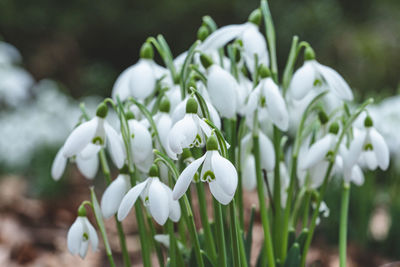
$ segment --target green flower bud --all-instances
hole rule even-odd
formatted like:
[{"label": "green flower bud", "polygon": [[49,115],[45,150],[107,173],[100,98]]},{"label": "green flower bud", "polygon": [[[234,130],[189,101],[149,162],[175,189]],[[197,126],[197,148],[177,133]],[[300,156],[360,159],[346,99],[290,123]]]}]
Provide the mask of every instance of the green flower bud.
[{"label": "green flower bud", "polygon": [[106,117],[108,112],[108,108],[106,104],[104,102],[99,104],[96,110],[96,116],[101,118],[105,118]]},{"label": "green flower bud", "polygon": [[198,104],[196,100],[192,97],[191,97],[187,100],[186,107],[186,113],[190,113],[197,114],[198,108]]},{"label": "green flower bud", "polygon": [[159,109],[162,112],[169,113],[170,109],[170,102],[168,98],[169,97],[164,96],[161,101]]},{"label": "green flower bud", "polygon": [[207,151],[216,150],[218,150],[218,143],[217,138],[213,135],[212,135],[207,139],[206,146]]},{"label": "green flower bud", "polygon": [[339,124],[336,122],[334,122],[330,125],[329,132],[336,135],[337,133],[338,135],[339,129]]},{"label": "green flower bud", "polygon": [[321,110],[318,114],[319,119],[322,125],[325,125],[329,120],[329,118],[325,112]]},{"label": "green flower bud", "polygon": [[78,216],[82,217],[86,217],[86,207],[85,209],[84,204],[81,204],[78,209]]},{"label": "green flower bud", "polygon": [[201,54],[200,59],[201,63],[205,69],[208,69],[212,64],[213,66],[213,62],[212,59],[208,56],[204,54]]},{"label": "green flower bud", "polygon": [[156,164],[152,164],[152,165],[149,172],[149,176],[152,177],[158,177],[159,175],[159,170],[157,165]]},{"label": "green flower bud", "polygon": [[154,57],[154,53],[152,45],[149,43],[145,42],[142,46],[140,52],[140,58],[145,59],[153,59]]},{"label": "green flower bud", "polygon": [[305,60],[314,60],[315,58],[315,53],[313,49],[309,46],[307,47],[306,48],[304,52],[304,56]]},{"label": "green flower bud", "polygon": [[271,73],[268,67],[262,64],[259,67],[259,74],[261,78],[266,78],[271,76]]},{"label": "green flower bud", "polygon": [[119,170],[120,174],[129,174],[129,168],[127,164],[124,164],[122,168]]},{"label": "green flower bud", "polygon": [[198,29],[197,34],[197,39],[201,41],[203,41],[209,36],[210,32],[207,26],[203,25]]},{"label": "green flower bud", "polygon": [[248,20],[250,22],[258,26],[261,24],[261,20],[262,16],[261,10],[259,9],[260,8],[256,9],[249,15]]},{"label": "green flower bud", "polygon": [[366,128],[373,127],[373,122],[372,118],[368,115],[365,119],[364,121],[364,125]]},{"label": "green flower bud", "polygon": [[131,110],[128,110],[125,115],[127,121],[128,120],[135,119],[135,116]]}]

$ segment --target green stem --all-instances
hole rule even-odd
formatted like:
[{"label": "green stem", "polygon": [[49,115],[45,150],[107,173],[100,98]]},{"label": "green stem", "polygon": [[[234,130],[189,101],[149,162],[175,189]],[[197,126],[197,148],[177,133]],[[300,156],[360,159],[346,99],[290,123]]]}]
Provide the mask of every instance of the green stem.
[{"label": "green stem", "polygon": [[295,202],[294,201],[295,205],[293,211],[292,215],[291,213],[290,223],[290,227],[294,229],[297,224],[298,218],[298,214],[304,199],[305,191],[304,187],[302,188],[301,188],[300,192],[297,196]]},{"label": "green stem", "polygon": [[236,215],[235,204],[235,200],[233,199],[229,205],[230,216],[231,222],[230,228],[231,234],[232,250],[233,262],[233,266],[237,267],[241,266],[240,263],[240,257],[241,255],[239,243],[239,239],[237,229],[237,224],[238,226]]},{"label": "green stem", "polygon": [[273,197],[274,201],[275,212],[273,220],[274,243],[277,257],[282,254],[280,252],[281,246],[280,244],[282,235],[281,234],[282,229],[281,226],[281,192],[280,169],[280,145],[281,135],[278,128],[274,125],[274,134],[273,138],[274,142],[275,156],[276,159],[274,173],[274,180]]},{"label": "green stem", "polygon": [[135,210],[137,222],[138,223],[139,235],[142,251],[141,251],[143,262],[143,266],[146,267],[151,267],[152,265],[150,251],[150,245],[148,241],[148,233],[147,233],[145,224],[144,217],[142,210],[142,208],[139,201],[136,201],[135,206]]},{"label": "green stem", "polygon": [[151,240],[156,251],[157,256],[160,267],[164,267],[165,263],[164,264],[164,259],[161,248],[160,244],[155,240],[155,236],[157,233],[155,228],[154,225],[151,220],[152,220],[150,216],[147,216],[147,221],[150,229],[151,237],[152,235],[152,240]]},{"label": "green stem", "polygon": [[[241,165],[242,158],[241,157],[241,146],[240,141],[238,141],[237,147],[238,149],[237,157],[237,161],[238,181],[238,189],[236,194],[235,197],[238,204],[239,214],[239,227],[240,229],[244,229],[244,213],[243,192],[243,186],[242,182],[243,176]],[[242,139],[243,134],[245,126],[245,120],[243,117],[240,121],[239,126],[239,134],[237,140],[240,140]]]},{"label": "green stem", "polygon": [[217,240],[218,252],[219,258],[218,256],[219,263],[218,261],[218,266],[222,267],[226,267],[227,265],[226,247],[225,242],[225,238],[223,220],[221,205],[220,204],[217,200],[213,199],[214,213],[215,220],[216,226]]},{"label": "green stem", "polygon": [[268,46],[270,54],[272,76],[275,82],[278,83],[278,69],[277,65],[276,46],[276,42],[275,31],[271,14],[269,9],[268,2],[265,0],[261,0],[261,9],[263,14],[265,26],[267,42],[268,42]]},{"label": "green stem", "polygon": [[307,190],[305,194],[306,194],[305,198],[304,211],[303,216],[302,229],[307,228],[309,216],[309,209],[311,200],[312,192],[309,190]]},{"label": "green stem", "polygon": [[340,219],[339,240],[339,247],[340,263],[340,267],[345,267],[346,265],[346,261],[347,239],[347,233],[348,213],[349,207],[350,187],[350,183],[343,182],[343,186],[342,191],[341,214]]},{"label": "green stem", "polygon": [[257,182],[257,189],[258,195],[262,222],[264,234],[264,241],[265,243],[263,247],[264,253],[267,257],[268,265],[270,267],[275,267],[275,261],[273,249],[273,244],[272,242],[270,228],[268,216],[268,211],[265,203],[264,194],[264,187],[261,170],[260,158],[259,141],[258,132],[253,133],[253,147],[255,159],[256,176]]},{"label": "green stem", "polygon": [[174,231],[173,226],[173,222],[169,220],[168,219],[167,225],[167,229],[169,236],[169,241],[170,239],[169,246],[169,250],[170,266],[177,266],[177,262],[176,255],[177,251],[175,234]]},{"label": "green stem", "polygon": [[199,182],[197,183],[196,184],[196,188],[199,202],[200,214],[202,224],[204,231],[206,246],[205,245],[205,250],[211,258],[214,262],[217,258],[215,245],[213,236],[210,225],[208,219],[207,209],[207,205],[205,195],[203,183]]}]

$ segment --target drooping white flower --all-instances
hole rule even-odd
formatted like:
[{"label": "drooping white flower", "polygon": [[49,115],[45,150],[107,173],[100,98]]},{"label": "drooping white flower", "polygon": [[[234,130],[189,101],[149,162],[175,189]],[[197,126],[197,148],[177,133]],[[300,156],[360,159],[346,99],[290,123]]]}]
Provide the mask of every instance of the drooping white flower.
[{"label": "drooping white flower", "polygon": [[361,131],[355,130],[354,133],[354,138],[350,145],[345,164],[348,167],[354,166],[360,159],[370,170],[374,170],[378,167],[385,171],[388,168],[390,160],[389,150],[387,145],[384,139],[380,133],[373,127],[373,123],[371,118],[367,116],[364,123],[365,128]]},{"label": "drooping white flower", "polygon": [[275,126],[284,131],[288,130],[289,124],[289,117],[287,108],[278,86],[274,82],[271,77],[264,77],[260,82],[256,88],[250,93],[248,101],[246,108],[246,115],[251,117],[256,109],[266,109],[269,117]]},{"label": "drooping white flower", "polygon": [[68,232],[67,239],[68,248],[71,254],[75,255],[79,254],[82,259],[86,256],[90,242],[92,251],[96,251],[98,244],[98,237],[95,229],[88,220],[86,216],[78,216],[77,218],[70,228]]},{"label": "drooping white flower", "polygon": [[349,101],[353,100],[353,94],[350,87],[342,77],[336,71],[329,67],[323,65],[319,63],[315,60],[315,55],[312,49],[310,47],[305,50],[305,61],[302,67],[297,70],[294,74],[290,84],[289,90],[292,97],[297,100],[301,99],[307,95],[307,93],[317,86],[317,85],[324,84],[338,97],[343,100],[347,100]]},{"label": "drooping white flower", "polygon": [[195,99],[191,97],[187,100],[186,107],[186,115],[180,120],[174,124],[169,133],[168,138],[168,144],[170,153],[169,155],[172,159],[177,160],[177,154],[181,154],[184,148],[199,147],[205,144],[205,135],[208,136],[211,134],[211,128],[202,120],[201,120],[197,114],[198,109],[198,105]]},{"label": "drooping white flower", "polygon": [[207,141],[207,151],[204,156],[194,161],[185,168],[178,179],[173,190],[173,198],[176,200],[182,197],[187,190],[190,184],[201,165],[202,165],[200,176],[200,181],[208,183],[212,194],[221,204],[226,205],[231,201],[235,193],[237,187],[238,179],[237,171],[231,162],[220,155],[218,151],[218,144],[215,136],[210,136]]},{"label": "drooping white flower", "polygon": [[171,189],[160,181],[158,177],[158,169],[154,164],[150,170],[149,177],[145,181],[138,184],[128,191],[128,192],[124,197],[119,207],[117,215],[119,221],[122,221],[128,214],[139,196],[141,196],[143,202],[148,208],[150,213],[157,223],[161,225],[164,225],[168,218],[175,222],[179,221],[181,213],[179,202],[173,199]]},{"label": "drooping white flower", "polygon": [[120,173],[117,177],[106,189],[103,194],[101,201],[101,210],[104,218],[109,218],[117,213],[118,209],[124,196],[130,187],[130,179],[129,175],[120,171]]},{"label": "drooping white flower", "polygon": [[117,133],[104,119],[107,113],[107,108],[104,103],[99,105],[96,116],[92,119],[80,125],[73,130],[65,142],[63,150],[63,155],[68,158],[80,154],[84,158],[89,158],[98,153],[102,147],[104,147],[107,143],[111,157],[115,165],[119,168],[123,166],[125,159],[125,154],[123,148],[122,142]]}]

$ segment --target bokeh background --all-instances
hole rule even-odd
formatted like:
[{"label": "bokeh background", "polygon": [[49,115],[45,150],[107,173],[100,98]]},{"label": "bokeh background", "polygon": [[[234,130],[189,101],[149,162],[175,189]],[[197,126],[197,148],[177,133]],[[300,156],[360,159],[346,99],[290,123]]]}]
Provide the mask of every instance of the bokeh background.
[{"label": "bokeh background", "polygon": [[[47,0],[1,0],[0,5],[0,37],[6,42],[16,47],[22,57],[11,64],[17,69],[15,78],[6,81],[5,67],[1,65],[0,74],[0,213],[0,263],[33,264],[43,253],[54,262],[44,266],[51,266],[60,257],[53,254],[65,248],[64,239],[51,243],[55,237],[64,236],[71,222],[79,199],[87,197],[86,182],[72,167],[61,181],[55,183],[50,176],[50,168],[53,157],[79,116],[79,102],[85,101],[90,111],[101,97],[109,96],[114,82],[120,72],[137,61],[140,47],[147,37],[162,33],[165,37],[176,57],[194,42],[203,15],[210,15],[219,26],[245,22],[249,13],[260,3],[255,0],[149,0],[143,1],[129,0],[101,1],[77,0],[61,1]],[[309,42],[315,50],[319,61],[338,70],[352,87],[359,102],[372,96],[379,102],[388,97],[398,95],[400,78],[400,0],[270,0],[270,6],[276,29],[279,67],[284,67],[293,34]],[[381,260],[400,260],[400,227],[396,227],[400,218],[400,190],[398,158],[393,157],[391,170],[367,175],[363,188],[352,187],[349,225],[350,253],[353,266],[372,266]],[[334,185],[328,194],[327,203],[330,209],[330,218],[322,221],[314,243],[325,249],[315,252],[322,266],[328,266],[336,252],[340,199],[339,186]],[[6,85],[27,87],[24,92],[7,98]],[[64,252],[62,256],[71,264],[72,260]],[[23,238],[9,231],[24,232]]]}]

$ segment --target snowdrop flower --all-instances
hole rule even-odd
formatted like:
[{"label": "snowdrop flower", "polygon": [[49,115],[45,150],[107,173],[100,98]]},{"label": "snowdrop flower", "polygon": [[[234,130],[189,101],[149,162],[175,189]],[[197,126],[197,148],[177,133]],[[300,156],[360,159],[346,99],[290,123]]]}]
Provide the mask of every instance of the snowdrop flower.
[{"label": "snowdrop flower", "polygon": [[299,100],[305,97],[309,91],[322,83],[328,87],[336,96],[343,100],[347,100],[349,101],[353,100],[353,95],[351,90],[349,86],[343,78],[336,71],[329,67],[323,65],[319,63],[315,60],[315,53],[311,47],[307,47],[305,51],[305,61],[302,67],[295,72],[291,81],[289,89],[292,97],[297,100]]},{"label": "snowdrop flower", "polygon": [[209,136],[211,133],[211,128],[202,120],[201,120],[197,114],[198,109],[198,105],[195,99],[192,97],[187,100],[186,107],[186,114],[183,119],[174,124],[168,136],[168,143],[171,153],[169,155],[172,159],[177,160],[177,154],[181,154],[184,148],[199,147],[204,145],[204,135]]},{"label": "snowdrop flower", "polygon": [[96,251],[99,242],[97,234],[95,229],[89,221],[86,216],[86,212],[85,207],[81,206],[78,211],[78,216],[77,218],[70,228],[67,235],[67,242],[69,251],[74,255],[79,254],[82,259],[86,256],[90,242],[92,251]]},{"label": "snowdrop flower", "polygon": [[130,178],[128,173],[129,171],[127,165],[123,165],[125,166],[120,170],[120,173],[117,177],[106,189],[102,197],[101,202],[101,210],[104,218],[109,218],[117,213],[122,200],[124,196],[130,188]]},{"label": "snowdrop flower", "polygon": [[170,131],[172,127],[172,120],[170,114],[169,116],[170,106],[170,102],[168,98],[164,97],[161,101],[159,109],[159,111],[154,117],[154,121],[155,123],[159,134],[162,147],[167,151],[169,149],[168,142],[168,136]]},{"label": "snowdrop flower", "polygon": [[149,208],[149,212],[158,224],[164,225],[168,218],[175,222],[179,221],[181,214],[179,202],[173,199],[171,189],[160,181],[158,177],[158,167],[154,163],[149,172],[149,177],[145,181],[138,184],[128,191],[128,192],[124,197],[119,207],[117,215],[119,221],[122,221],[128,214],[139,196],[141,197],[145,205]]},{"label": "snowdrop flower", "polygon": [[[211,101],[222,117],[229,118],[235,117],[238,107],[238,89],[239,85],[233,76],[229,72],[225,70],[217,64],[213,64],[212,59],[202,53],[201,60],[203,65],[207,70],[207,87]],[[226,100],[229,95],[229,101]]]},{"label": "snowdrop flower", "polygon": [[[82,157],[79,153],[77,156],[73,156],[69,159],[76,162],[78,169],[82,174],[82,175],[88,179],[93,179],[97,173],[99,165],[98,155],[93,155],[88,158]],[[61,178],[65,170],[66,165],[68,161],[68,158],[64,156],[64,151],[62,146],[57,153],[55,158],[53,161],[51,171],[51,175],[54,180],[57,181]]]},{"label": "snowdrop flower", "polygon": [[237,187],[238,179],[237,171],[230,161],[226,159],[219,154],[217,141],[215,136],[211,135],[207,141],[207,151],[204,156],[194,161],[183,170],[177,181],[173,190],[173,199],[177,200],[183,196],[201,165],[202,165],[200,176],[200,181],[208,183],[212,194],[221,204],[226,205],[231,201],[235,193]]},{"label": "snowdrop flower", "polygon": [[270,72],[266,66],[261,66],[260,69],[261,80],[258,85],[251,93],[249,97],[246,109],[246,115],[251,117],[256,109],[266,109],[271,120],[280,130],[284,131],[288,130],[289,124],[289,117],[285,102],[282,96],[278,86],[272,79],[270,76]]},{"label": "snowdrop flower", "polygon": [[230,25],[219,28],[205,39],[203,43],[199,47],[199,49],[206,52],[214,51],[224,46],[233,39],[241,39],[243,46],[243,55],[247,66],[253,73],[255,69],[255,55],[257,56],[258,62],[269,66],[269,57],[266,42],[264,36],[259,32],[258,27],[261,21],[261,11],[258,9],[253,11],[249,17],[249,22],[238,25]]},{"label": "snowdrop flower", "polygon": [[150,43],[144,43],[141,49],[140,54],[140,58],[138,62],[121,73],[117,79],[113,87],[112,92],[112,96],[114,100],[118,95],[121,100],[126,100],[130,95],[137,99],[142,100],[146,98],[152,94],[155,88],[157,76],[156,73],[156,65],[153,60],[153,49]]},{"label": "snowdrop flower", "polygon": [[[263,132],[259,131],[259,141],[261,168],[269,172],[270,171],[274,170],[275,166],[275,152],[274,147],[271,141]],[[245,159],[252,153],[253,147],[253,141],[252,134],[250,133],[242,138],[241,143],[241,159]]]},{"label": "snowdrop flower", "polygon": [[360,131],[354,131],[354,138],[350,145],[345,164],[348,167],[353,166],[360,158],[370,170],[374,170],[378,167],[385,171],[389,165],[389,150],[387,145],[384,139],[380,133],[373,127],[373,122],[371,117],[367,116],[365,119],[364,124],[365,129]]},{"label": "snowdrop flower", "polygon": [[133,156],[133,161],[138,169],[143,172],[148,172],[152,164],[154,158],[153,154],[153,150],[152,137],[148,129],[140,122],[136,120],[131,112],[129,112],[125,115],[127,120],[130,134],[131,152]]},{"label": "snowdrop flower", "polygon": [[125,160],[125,154],[123,148],[122,142],[117,133],[105,120],[107,113],[107,106],[103,103],[98,106],[95,118],[83,123],[74,129],[65,142],[63,150],[63,155],[68,158],[73,156],[79,154],[84,158],[89,158],[98,153],[102,147],[106,146],[106,140],[107,140],[109,150],[112,159],[114,163],[118,168],[122,168]]}]

